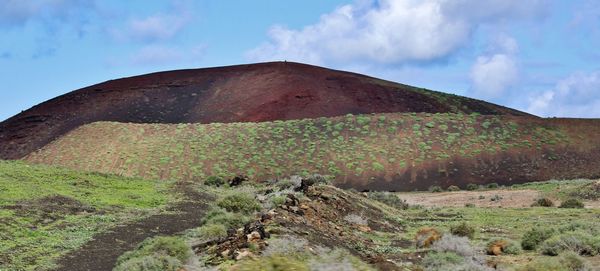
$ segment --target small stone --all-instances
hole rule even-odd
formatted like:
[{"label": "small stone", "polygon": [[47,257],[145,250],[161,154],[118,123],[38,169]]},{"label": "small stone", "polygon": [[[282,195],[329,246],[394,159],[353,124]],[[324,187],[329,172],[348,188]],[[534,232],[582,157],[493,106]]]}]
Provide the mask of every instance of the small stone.
[{"label": "small stone", "polygon": [[244,249],[245,250],[238,251],[236,256],[235,259],[238,260],[238,261],[243,259],[252,255],[253,254],[249,251]]},{"label": "small stone", "polygon": [[247,235],[247,241],[250,242],[255,242],[259,240],[261,240],[261,236],[259,232],[255,231],[254,231]]},{"label": "small stone", "polygon": [[305,204],[300,204],[300,208],[304,210],[310,209],[309,208],[309,206]]},{"label": "small stone", "polygon": [[360,225],[358,228],[360,231],[365,232],[370,232],[373,230],[369,227],[364,225]]},{"label": "small stone", "polygon": [[224,258],[228,258],[229,257],[230,251],[231,250],[227,249],[221,252],[221,256]]}]

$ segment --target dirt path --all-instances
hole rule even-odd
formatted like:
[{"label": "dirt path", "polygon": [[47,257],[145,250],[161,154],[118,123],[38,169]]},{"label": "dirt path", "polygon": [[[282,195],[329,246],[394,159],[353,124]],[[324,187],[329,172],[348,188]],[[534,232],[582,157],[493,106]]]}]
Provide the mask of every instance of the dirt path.
[{"label": "dirt path", "polygon": [[[540,192],[535,190],[501,190],[477,191],[462,191],[452,192],[432,193],[428,192],[420,193],[397,193],[400,198],[405,200],[410,204],[421,205],[428,207],[464,207],[468,202],[477,207],[505,207],[509,208],[528,207],[540,196]],[[500,200],[492,200],[497,194]]]},{"label": "dirt path", "polygon": [[55,270],[66,271],[83,271],[92,270],[97,271],[112,270],[118,257],[125,252],[131,250],[139,243],[145,239],[157,235],[168,235],[177,233],[198,226],[208,207],[207,202],[211,199],[210,195],[199,193],[195,191],[187,185],[181,184],[176,189],[185,195],[185,200],[169,208],[169,211],[174,211],[177,213],[156,215],[135,222],[131,224],[123,225],[114,228],[110,231],[99,234],[81,248],[66,255],[60,259],[58,263],[60,267]]}]

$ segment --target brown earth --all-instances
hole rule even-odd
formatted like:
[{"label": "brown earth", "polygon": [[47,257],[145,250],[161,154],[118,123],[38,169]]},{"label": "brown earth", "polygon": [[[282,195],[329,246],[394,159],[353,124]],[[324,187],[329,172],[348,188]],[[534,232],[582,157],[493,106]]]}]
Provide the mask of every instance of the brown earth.
[{"label": "brown earth", "polygon": [[177,123],[250,122],[336,116],[347,114],[394,112],[440,112],[469,113],[476,112],[486,115],[503,115],[530,116],[525,113],[482,101],[422,89],[352,73],[333,70],[303,64],[287,62],[268,63],[161,72],[109,81],[77,90],[45,102],[0,123],[0,159],[19,159],[83,124],[99,121],[109,121],[143,123]]},{"label": "brown earth", "polygon": [[204,215],[208,207],[207,203],[211,200],[211,196],[197,192],[186,184],[180,184],[177,189],[186,196],[185,200],[176,204],[169,208],[169,213],[156,215],[128,224],[118,226],[108,231],[95,236],[81,248],[66,255],[58,261],[59,267],[55,270],[74,271],[102,271],[104,270],[109,271],[113,269],[119,256],[128,251],[132,250],[141,242],[147,238],[159,235],[171,235],[199,226]]},{"label": "brown earth", "polygon": [[[431,193],[427,192],[419,193],[400,193],[399,197],[404,200],[409,204],[414,205],[420,205],[428,207],[463,207],[468,203],[472,204],[476,207],[496,207],[511,208],[528,207],[542,194],[538,191],[534,190],[514,190],[498,189],[500,190],[478,191],[461,191],[453,192]],[[497,195],[502,198],[500,200],[490,200]]]},{"label": "brown earth", "polygon": [[[414,205],[419,205],[427,207],[465,207],[466,204],[473,204],[474,207],[487,207],[510,208],[523,208],[530,207],[535,200],[543,195],[540,191],[529,189],[518,190],[504,189],[499,189],[495,190],[475,191],[467,191],[445,192],[437,193],[423,192],[399,193],[398,196],[409,204]],[[600,208],[600,201],[590,200],[584,201],[585,208]],[[560,205],[560,200],[553,198],[552,199],[556,206]],[[500,200],[491,200],[496,196],[500,197]]]}]

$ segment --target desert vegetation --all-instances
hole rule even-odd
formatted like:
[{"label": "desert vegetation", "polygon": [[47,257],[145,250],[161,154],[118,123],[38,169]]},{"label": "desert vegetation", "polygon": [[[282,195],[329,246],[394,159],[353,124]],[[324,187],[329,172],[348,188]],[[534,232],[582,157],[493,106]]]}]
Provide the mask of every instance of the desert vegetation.
[{"label": "desert vegetation", "polygon": [[[454,114],[375,114],[371,115],[348,115],[340,117],[252,123],[208,124],[129,124],[101,122],[82,127],[29,156],[27,161],[65,166],[71,168],[155,179],[180,179],[213,181],[244,175],[256,180],[300,174],[318,173],[337,177],[335,182],[344,187],[369,187],[376,186],[410,190],[431,187],[436,191],[447,188],[428,182],[447,178],[476,179],[470,171],[479,169],[485,178],[499,178],[485,169],[461,168],[453,165],[457,159],[474,159],[478,157],[503,157],[514,151],[533,152],[540,163],[556,163],[550,158],[561,154],[562,147],[582,140],[561,126],[542,121],[515,119],[509,117]],[[477,184],[457,184],[470,190],[478,188]],[[498,184],[492,183],[489,188],[494,188]],[[103,151],[97,151],[101,145]]]}]

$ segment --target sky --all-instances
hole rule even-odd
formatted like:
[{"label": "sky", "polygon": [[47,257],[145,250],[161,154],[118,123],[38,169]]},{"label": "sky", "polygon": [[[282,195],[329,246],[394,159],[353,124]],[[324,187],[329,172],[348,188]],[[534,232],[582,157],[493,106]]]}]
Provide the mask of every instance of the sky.
[{"label": "sky", "polygon": [[594,0],[342,0],[256,0],[252,1],[210,0],[27,0],[0,0],[0,122],[41,102],[76,89],[113,79],[165,70],[219,66],[270,61],[295,61],[356,72],[415,86],[486,100],[541,116],[600,118],[600,1]]}]

